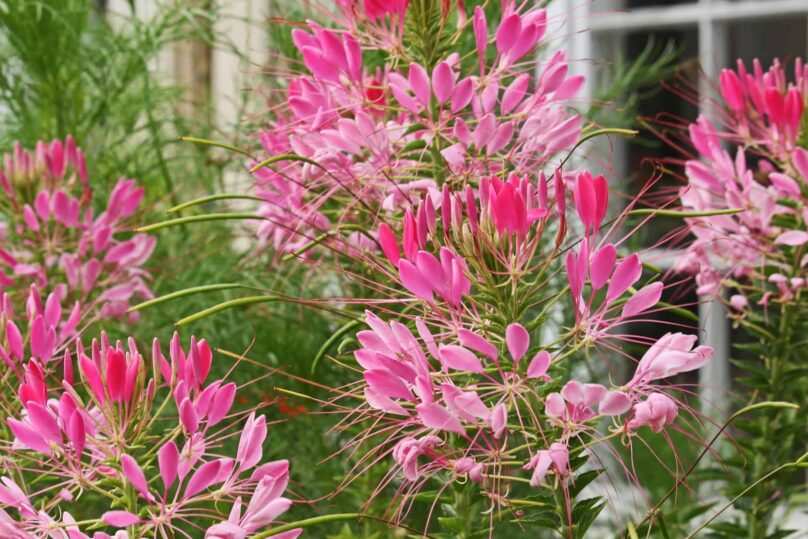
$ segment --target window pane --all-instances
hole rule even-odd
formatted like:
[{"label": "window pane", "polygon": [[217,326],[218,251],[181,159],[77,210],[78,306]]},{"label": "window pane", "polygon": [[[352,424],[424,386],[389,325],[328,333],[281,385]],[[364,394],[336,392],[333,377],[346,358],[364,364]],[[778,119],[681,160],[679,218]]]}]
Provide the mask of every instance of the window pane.
[{"label": "window pane", "polygon": [[[660,44],[672,41],[681,52],[681,67],[674,80],[662,81],[654,85],[640,100],[637,112],[640,117],[649,118],[656,129],[665,130],[663,123],[681,124],[695,120],[699,111],[693,100],[699,74],[697,65],[698,51],[698,31],[694,29],[628,34],[625,39],[626,55],[630,62],[642,53],[650,37]],[[654,173],[653,162],[669,159],[681,159],[681,155],[668,144],[660,140],[651,132],[643,130],[639,140],[629,142],[627,146],[625,167],[627,183],[626,191],[632,197],[640,192]],[[651,247],[670,231],[681,229],[682,219],[657,217],[652,220],[652,225],[641,229],[639,239],[644,246]],[[681,180],[666,173],[646,196],[641,205],[660,206],[674,196],[682,184]],[[653,120],[663,113],[664,117]]]},{"label": "window pane", "polygon": [[808,43],[806,36],[808,25],[808,16],[792,16],[787,18],[758,19],[752,22],[736,22],[728,25],[728,61],[733,64],[735,59],[740,58],[744,60],[749,64],[754,58],[759,58],[765,69],[775,57],[789,63],[798,56],[804,58],[808,52]]}]

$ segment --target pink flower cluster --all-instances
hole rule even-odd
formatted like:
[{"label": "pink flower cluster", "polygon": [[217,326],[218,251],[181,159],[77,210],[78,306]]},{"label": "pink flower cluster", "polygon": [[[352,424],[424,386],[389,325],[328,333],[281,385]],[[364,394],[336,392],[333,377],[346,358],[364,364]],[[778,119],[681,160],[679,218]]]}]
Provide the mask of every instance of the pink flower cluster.
[{"label": "pink flower cluster", "polygon": [[[251,410],[242,428],[235,457],[220,456],[222,443],[244,414],[231,411],[236,391],[235,383],[218,380],[206,383],[214,355],[205,341],[192,339],[186,352],[175,333],[166,359],[158,341],[154,340],[150,362],[145,361],[134,341],[111,343],[104,334],[86,350],[78,341],[75,350],[66,349],[58,357],[62,372],[54,373],[55,329],[66,330],[50,300],[43,314],[37,314],[29,330],[31,352],[27,362],[17,358],[20,381],[18,400],[7,423],[14,438],[0,443],[6,456],[0,488],[0,531],[3,537],[80,539],[91,537],[81,530],[94,527],[134,529],[137,537],[182,534],[203,528],[210,539],[243,539],[270,525],[288,509],[292,502],[282,496],[289,482],[288,461],[262,462],[267,429],[266,420]],[[99,514],[83,515],[79,523],[70,513],[71,508],[86,513],[79,504],[88,491],[99,494],[106,505],[100,505]],[[10,328],[8,342],[14,359],[20,355],[19,339]],[[46,322],[46,344],[39,335],[43,317]],[[278,536],[291,539],[302,533],[297,529]],[[108,532],[95,531],[93,539],[111,538]],[[30,470],[36,470],[36,482],[26,485]],[[173,405],[180,416],[168,412]]]},{"label": "pink flower cluster", "polygon": [[151,256],[156,239],[145,234],[126,235],[127,220],[137,212],[143,200],[144,190],[132,180],[122,178],[114,185],[103,211],[95,213],[84,156],[71,137],[65,141],[39,142],[33,154],[17,145],[12,153],[4,157],[0,177],[0,204],[7,218],[0,225],[0,285],[7,291],[18,290],[23,293],[31,283],[41,290],[55,293],[62,301],[79,302],[84,312],[103,318],[124,316],[133,297],[151,298],[152,294],[146,282],[150,275],[140,267]]},{"label": "pink flower cluster", "polygon": [[[335,257],[319,267],[339,275],[355,294],[347,305],[366,304],[365,329],[356,334],[354,381],[337,390],[332,404],[348,416],[336,427],[348,440],[341,449],[354,465],[345,482],[349,483],[380,462],[394,463],[372,494],[395,490],[391,505],[396,518],[404,518],[428,484],[436,488],[435,504],[443,491],[465,482],[486,500],[491,526],[507,510],[537,493],[528,487],[556,490],[564,498],[557,512],[562,536],[572,536],[575,495],[571,488],[588,458],[598,465],[603,450],[623,462],[614,441],[632,444],[639,430],[686,429],[687,392],[665,379],[700,368],[712,357],[712,349],[696,345],[696,337],[672,331],[655,341],[630,330],[660,308],[664,284],[645,277],[639,254],[626,251],[627,237],[617,237],[627,214],[621,213],[609,223],[609,186],[605,177],[564,167],[569,153],[579,140],[583,119],[568,108],[584,80],[571,74],[563,51],[537,56],[548,29],[546,10],[506,0],[495,23],[478,6],[468,17],[460,1],[454,13],[449,2],[437,3],[340,1],[335,30],[312,22],[291,32],[306,71],[283,77],[287,90],[260,138],[269,161],[253,170],[262,203],[259,235],[276,250],[307,257],[315,269],[324,257],[310,256],[312,250]],[[403,20],[423,15],[428,7],[445,39],[432,57],[419,50],[418,37]],[[621,344],[646,345],[628,382],[603,384],[610,361],[597,361],[596,353],[634,359]],[[588,358],[594,380],[583,380],[574,362]],[[625,477],[639,484],[638,472],[625,462]],[[627,379],[625,371],[611,371],[611,380]]]},{"label": "pink flower cluster", "polygon": [[[578,451],[581,439],[606,440],[618,434],[630,434],[647,425],[656,433],[673,424],[683,403],[658,386],[660,380],[699,368],[712,358],[712,349],[695,345],[696,336],[670,332],[653,344],[639,361],[632,379],[620,387],[568,380],[560,391],[546,392],[547,384],[558,384],[552,371],[570,356],[616,336],[611,330],[621,322],[652,309],[660,299],[662,283],[652,283],[626,295],[641,276],[641,266],[636,253],[619,260],[615,244],[597,240],[609,195],[604,180],[582,172],[569,177],[570,187],[557,170],[552,198],[542,175],[537,186],[527,178],[483,178],[478,191],[468,185],[461,196],[445,189],[441,201],[441,215],[435,213],[429,196],[425,196],[415,212],[405,211],[401,246],[389,223],[379,226],[379,240],[387,260],[398,270],[388,275],[403,288],[410,313],[386,322],[367,310],[365,320],[370,329],[356,334],[361,347],[353,353],[364,377],[363,396],[367,406],[358,410],[374,424],[355,439],[355,443],[380,437],[386,441],[370,453],[389,451],[396,465],[381,486],[394,481],[400,468],[407,481],[401,488],[411,494],[433,477],[444,472],[476,482],[494,503],[502,503],[503,476],[521,457],[524,469],[531,470],[530,485],[539,486],[551,470],[562,480],[573,473],[568,464],[571,451]],[[517,321],[497,328],[498,313],[518,297],[489,298],[497,288],[519,290],[521,275],[542,275],[542,268],[555,267],[564,257],[540,252],[543,231],[554,230],[556,247],[562,242],[566,192],[571,191],[585,234],[578,252],[569,249],[566,259],[567,276],[578,324],[549,347],[534,342],[525,326]],[[398,511],[405,515],[412,496],[400,497]],[[599,432],[603,418],[610,418],[612,435]],[[585,301],[584,288],[591,290],[591,297]],[[575,338],[579,328],[584,330],[580,340]],[[599,307],[591,307],[597,295]],[[428,252],[437,248],[439,257]]]},{"label": "pink flower cluster", "polygon": [[772,300],[789,302],[808,285],[806,270],[808,259],[803,250],[808,240],[808,151],[806,145],[805,117],[808,106],[808,68],[799,59],[794,62],[794,79],[789,83],[784,67],[776,60],[766,72],[756,60],[750,73],[740,60],[736,71],[724,69],[719,79],[719,88],[722,99],[716,118],[721,126],[703,116],[690,126],[690,138],[699,156],[686,163],[688,185],[681,190],[680,197],[684,208],[691,211],[708,212],[738,209],[739,213],[689,218],[689,231],[695,236],[678,268],[696,274],[699,294],[714,295],[726,287],[737,290],[729,302],[736,309],[743,312],[752,302],[765,306]]},{"label": "pink flower cluster", "polygon": [[[266,219],[259,228],[259,236],[280,251],[295,251],[319,235],[347,223],[371,225],[376,216],[367,214],[374,205],[389,213],[404,209],[425,193],[434,198],[440,197],[441,184],[461,181],[469,175],[491,175],[510,168],[519,175],[536,175],[558,153],[569,149],[578,137],[582,119],[565,108],[582,85],[582,77],[570,76],[563,51],[538,64],[532,54],[541,43],[548,26],[544,9],[519,10],[507,1],[501,22],[490,32],[484,11],[477,7],[469,24],[474,29],[476,58],[472,65],[465,65],[458,53],[451,53],[429,69],[391,43],[400,42],[400,36],[379,40],[385,22],[400,23],[408,3],[365,2],[363,12],[357,2],[344,2],[346,30],[326,29],[310,21],[308,31],[296,28],[291,34],[303,57],[306,73],[289,77],[286,98],[260,138],[267,156],[294,153],[319,164],[293,162],[275,169],[264,167],[255,172],[256,192],[266,201],[259,212]],[[374,72],[365,67],[363,50],[387,50],[392,61]],[[393,35],[403,30],[386,28]]]}]

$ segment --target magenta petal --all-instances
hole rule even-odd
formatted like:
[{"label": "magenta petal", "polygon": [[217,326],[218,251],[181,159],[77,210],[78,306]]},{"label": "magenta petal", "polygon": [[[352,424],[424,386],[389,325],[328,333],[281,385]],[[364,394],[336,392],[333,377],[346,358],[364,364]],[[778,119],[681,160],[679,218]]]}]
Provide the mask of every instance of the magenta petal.
[{"label": "magenta petal", "polygon": [[609,303],[620,297],[632,285],[641,277],[642,269],[639,259],[636,253],[634,253],[619,263],[615,270],[608,288],[606,296],[606,302]]},{"label": "magenta petal", "polygon": [[465,432],[459,420],[450,413],[447,409],[440,405],[435,403],[424,403],[416,406],[416,410],[425,427],[457,433],[464,436]]},{"label": "magenta petal", "polygon": [[544,350],[539,352],[534,356],[529,365],[526,374],[528,378],[541,378],[546,377],[546,374],[551,361],[550,353]]},{"label": "magenta petal", "polygon": [[199,424],[199,419],[194,405],[187,396],[182,402],[180,406],[180,419],[187,433],[191,435],[197,431]]},{"label": "magenta petal", "polygon": [[26,447],[30,449],[47,455],[51,455],[51,449],[49,444],[41,434],[23,422],[13,419],[8,419],[8,424],[16,440]]},{"label": "magenta petal", "polygon": [[435,96],[439,104],[443,104],[448,100],[452,93],[454,88],[454,74],[448,62],[442,60],[434,69],[432,75],[432,88]]},{"label": "magenta petal", "polygon": [[408,76],[408,79],[413,92],[420,103],[426,107],[429,107],[430,97],[430,82],[426,71],[420,64],[414,63],[410,65]]},{"label": "magenta petal", "polygon": [[110,400],[114,402],[119,402],[123,400],[127,366],[123,352],[110,348],[107,352],[106,381],[106,386]]},{"label": "magenta petal", "polygon": [[148,484],[142,470],[134,458],[127,454],[123,454],[121,457],[121,463],[123,472],[127,479],[143,497],[149,500],[153,500],[153,496],[149,493]]},{"label": "magenta petal", "polygon": [[654,306],[659,302],[664,286],[662,282],[656,282],[644,287],[628,299],[623,308],[621,318],[628,318],[644,312],[648,309]]},{"label": "magenta petal", "polygon": [[364,377],[370,387],[382,394],[392,398],[399,398],[411,401],[414,401],[411,391],[403,381],[394,375],[385,370],[369,370],[364,373]]},{"label": "magenta petal", "polygon": [[117,510],[119,511],[108,511],[103,514],[101,520],[108,525],[121,528],[137,524],[142,520],[136,515],[127,511]]},{"label": "magenta petal", "polygon": [[399,263],[399,275],[402,283],[405,288],[416,296],[429,302],[433,302],[433,294],[431,286],[421,273],[410,261],[401,259]]},{"label": "magenta petal", "polygon": [[496,346],[481,336],[471,331],[464,329],[459,329],[457,333],[458,333],[459,340],[462,345],[475,351],[487,357],[493,361],[497,361],[498,357],[498,352]]},{"label": "magenta petal", "polygon": [[616,250],[613,244],[606,244],[593,255],[590,262],[590,279],[592,288],[596,291],[600,289],[605,285],[612,273],[616,260]]},{"label": "magenta petal", "polygon": [[446,367],[456,370],[480,373],[484,371],[481,361],[470,351],[460,346],[454,345],[441,345],[439,348],[440,362]]},{"label": "magenta petal", "polygon": [[174,441],[172,440],[162,446],[158,451],[158,461],[161,477],[164,484],[165,490],[169,489],[176,479],[178,470],[179,455],[179,451]]},{"label": "magenta petal", "polygon": [[24,345],[22,336],[18,328],[12,320],[8,320],[6,327],[6,337],[11,354],[19,360],[24,360]]},{"label": "magenta petal", "polygon": [[185,489],[183,499],[187,499],[206,489],[216,482],[222,462],[215,460],[203,464],[194,474],[189,481]]},{"label": "magenta petal", "polygon": [[518,363],[525,354],[529,346],[530,338],[526,329],[521,324],[513,323],[506,327],[506,342],[510,353],[515,363]]}]

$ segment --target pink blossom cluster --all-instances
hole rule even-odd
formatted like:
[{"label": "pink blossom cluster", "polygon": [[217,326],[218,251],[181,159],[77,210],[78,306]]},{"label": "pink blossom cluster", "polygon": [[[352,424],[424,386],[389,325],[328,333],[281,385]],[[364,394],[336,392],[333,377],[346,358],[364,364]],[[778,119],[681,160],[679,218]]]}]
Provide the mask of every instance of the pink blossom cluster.
[{"label": "pink blossom cluster", "polygon": [[677,267],[696,274],[699,294],[715,295],[725,288],[736,290],[729,301],[736,310],[743,311],[753,303],[765,306],[771,301],[790,302],[808,286],[806,246],[808,242],[808,134],[805,127],[808,107],[808,68],[799,59],[794,62],[794,78],[788,81],[785,67],[776,60],[766,72],[756,60],[750,73],[740,60],[736,70],[723,70],[719,79],[720,102],[713,122],[703,115],[690,128],[690,139],[698,155],[686,164],[688,184],[679,192],[683,207],[694,212],[739,211],[735,213],[688,218],[689,231],[696,237]]},{"label": "pink blossom cluster", "polygon": [[[492,29],[480,7],[456,32],[473,32],[476,43],[468,62],[457,52],[450,52],[433,66],[424,66],[401,46],[402,21],[408,2],[343,2],[340,23],[344,29],[329,29],[309,21],[307,30],[293,29],[292,37],[303,58],[304,74],[289,74],[285,100],[276,106],[268,127],[259,138],[268,157],[292,153],[307,159],[255,170],[256,191],[265,201],[259,213],[266,219],[259,227],[259,236],[279,251],[295,251],[321,234],[347,224],[371,225],[376,215],[368,215],[373,208],[390,214],[406,208],[425,193],[437,200],[443,183],[463,182],[470,176],[484,176],[511,170],[520,175],[537,174],[558,154],[573,147],[581,127],[581,118],[567,110],[584,79],[570,74],[563,50],[540,62],[534,54],[548,30],[545,9],[527,9],[505,1],[501,20]],[[366,66],[365,52],[384,52],[387,63],[373,70]],[[466,20],[462,3],[458,3],[458,22]]]},{"label": "pink blossom cluster", "polygon": [[55,293],[62,301],[79,302],[84,313],[103,318],[124,316],[132,299],[137,296],[146,299],[153,297],[147,283],[150,274],[141,267],[152,253],[156,239],[145,234],[127,234],[127,222],[141,207],[144,191],[134,180],[122,178],[116,182],[102,211],[96,213],[84,156],[70,136],[65,141],[39,142],[32,153],[16,144],[12,153],[4,156],[0,176],[0,207],[6,217],[0,225],[0,285],[7,292],[24,294],[29,285],[36,285],[40,290]]},{"label": "pink blossom cluster", "polygon": [[[406,494],[420,490],[430,479],[448,473],[459,481],[475,481],[495,504],[506,505],[507,484],[527,469],[531,486],[540,486],[551,471],[558,477],[565,493],[574,471],[569,466],[571,453],[594,453],[594,447],[617,436],[630,436],[644,426],[657,433],[673,425],[684,403],[660,381],[699,368],[712,358],[712,349],[696,345],[696,336],[670,332],[652,344],[639,360],[632,378],[622,385],[587,383],[565,377],[562,365],[576,355],[622,337],[613,329],[657,306],[663,286],[658,282],[633,290],[642,275],[638,254],[619,256],[615,244],[599,237],[609,195],[605,180],[583,172],[566,176],[557,170],[551,190],[543,176],[537,182],[513,174],[505,181],[495,177],[482,179],[479,189],[468,186],[458,194],[445,187],[437,213],[428,195],[423,198],[414,213],[407,209],[400,224],[380,224],[378,238],[389,266],[388,276],[401,290],[400,300],[407,305],[408,314],[392,315],[387,322],[368,309],[364,319],[369,328],[356,334],[361,347],[353,353],[363,375],[362,394],[365,404],[356,413],[373,424],[355,438],[354,443],[385,441],[370,451],[371,455],[389,454],[395,464],[379,488],[398,481],[400,471],[406,481],[398,488]],[[545,274],[548,267],[557,267],[564,259],[569,291],[554,292],[561,298],[570,294],[575,310],[575,325],[552,343],[542,345],[520,321],[500,325],[504,307],[521,299],[507,296],[507,290],[522,292],[522,278]],[[570,194],[585,235],[564,257],[558,249],[566,236],[566,199]],[[404,494],[395,500],[398,514],[405,515],[414,497]],[[549,280],[525,293],[541,295]],[[500,287],[505,297],[489,298]],[[546,231],[554,232],[549,240],[542,237]],[[393,230],[401,227],[401,241]],[[606,419],[609,431],[600,431]]]},{"label": "pink blossom cluster", "polygon": [[[74,348],[63,347],[54,335],[70,330],[70,320],[62,323],[50,296],[43,313],[36,315],[28,330],[31,353],[23,353],[17,326],[7,321],[7,354],[13,358],[20,382],[15,405],[6,421],[12,438],[0,441],[4,455],[0,483],[0,536],[17,538],[102,539],[135,533],[135,537],[184,535],[201,529],[211,539],[244,539],[273,524],[293,503],[283,495],[289,480],[289,465],[286,460],[263,462],[263,446],[268,432],[265,416],[232,410],[237,387],[223,380],[207,381],[214,355],[206,342],[192,337],[188,349],[183,349],[177,334],[172,338],[167,358],[155,338],[148,363],[134,341],[111,343],[104,333],[86,350],[78,340]],[[246,415],[235,456],[222,456],[223,444]],[[297,537],[302,530],[297,529],[277,535],[287,539]],[[81,504],[87,496],[101,497],[102,503]]]}]

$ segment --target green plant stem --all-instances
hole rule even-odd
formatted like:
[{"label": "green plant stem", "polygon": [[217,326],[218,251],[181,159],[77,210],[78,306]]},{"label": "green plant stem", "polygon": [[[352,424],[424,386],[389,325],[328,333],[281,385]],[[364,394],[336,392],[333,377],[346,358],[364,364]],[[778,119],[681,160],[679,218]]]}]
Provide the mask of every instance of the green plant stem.
[{"label": "green plant stem", "polygon": [[[772,343],[772,355],[766,359],[769,375],[769,379],[763,399],[770,399],[776,394],[781,398],[789,398],[781,395],[783,386],[782,381],[783,369],[791,354],[790,348],[793,335],[793,311],[790,305],[784,303],[777,333],[777,337]],[[733,500],[733,503],[752,490],[751,502],[747,515],[748,539],[766,539],[769,523],[766,508],[767,503],[778,486],[772,482],[765,482],[761,479],[756,481]],[[778,463],[772,462],[768,451],[757,451],[750,470],[751,480],[762,475],[766,469],[770,469]],[[775,426],[769,414],[764,414],[759,418],[760,440],[766,442],[771,441]],[[778,446],[790,449],[791,440],[778,440]]]}]

